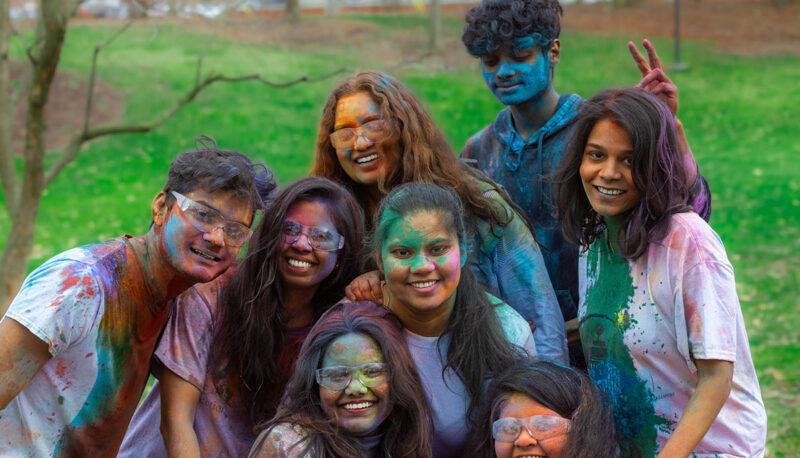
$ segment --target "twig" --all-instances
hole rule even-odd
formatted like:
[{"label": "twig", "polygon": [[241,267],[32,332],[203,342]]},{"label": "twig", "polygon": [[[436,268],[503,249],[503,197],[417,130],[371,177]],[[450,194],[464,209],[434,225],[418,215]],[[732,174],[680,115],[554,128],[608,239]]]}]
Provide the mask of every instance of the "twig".
[{"label": "twig", "polygon": [[133,18],[131,17],[127,22],[112,35],[109,39],[95,47],[93,55],[87,91],[87,96],[84,115],[83,131],[84,133],[89,130],[89,123],[93,100],[93,92],[95,84],[96,76],[97,62],[99,54],[103,49],[109,45],[133,24]]},{"label": "twig", "polygon": [[42,41],[38,39],[36,42],[32,43],[25,38],[24,35],[11,25],[9,25],[9,29],[12,35],[13,35],[22,42],[26,49],[26,54],[28,58],[33,65],[37,65],[38,62],[34,56],[33,53],[34,48]]},{"label": "twig", "polygon": [[401,61],[394,65],[388,68],[387,70],[390,71],[396,70],[402,67],[416,63],[422,62],[428,58],[433,56],[437,53],[430,51],[411,59]]},{"label": "twig", "polygon": [[83,143],[105,136],[130,133],[144,133],[154,130],[174,116],[197,97],[203,90],[215,83],[220,82],[236,83],[250,81],[256,81],[273,88],[285,88],[302,83],[310,83],[327,79],[347,71],[343,66],[333,71],[313,77],[306,75],[284,82],[276,82],[268,80],[257,74],[233,77],[211,74],[198,83],[167,112],[160,119],[148,124],[140,124],[109,126],[86,130],[73,136],[63,154],[47,172],[45,176],[44,187],[48,186],[68,164],[76,158]]}]

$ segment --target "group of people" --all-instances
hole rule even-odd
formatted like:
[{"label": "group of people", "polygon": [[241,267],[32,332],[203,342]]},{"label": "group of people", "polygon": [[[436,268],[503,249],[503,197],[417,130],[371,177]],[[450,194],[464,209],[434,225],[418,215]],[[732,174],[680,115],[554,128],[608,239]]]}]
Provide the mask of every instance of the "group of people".
[{"label": "group of people", "polygon": [[[552,77],[561,53],[558,0],[485,0],[468,11],[462,39],[469,53],[480,59],[486,85],[506,107],[456,155],[419,100],[400,82],[386,73],[360,72],[335,87],[322,111],[312,174],[279,189],[268,167],[203,138],[195,150],[179,155],[171,164],[167,182],[152,202],[152,225],[144,237],[127,236],[62,252],[31,273],[0,323],[0,456],[484,457],[762,456],[765,450],[766,416],[736,293],[732,268],[721,241],[708,224],[711,191],[698,170],[677,115],[678,97],[651,44],[646,40],[647,59],[628,43],[643,78],[636,87],[604,90],[589,100],[555,91]],[[151,373],[157,380],[144,400],[141,396]]]}]

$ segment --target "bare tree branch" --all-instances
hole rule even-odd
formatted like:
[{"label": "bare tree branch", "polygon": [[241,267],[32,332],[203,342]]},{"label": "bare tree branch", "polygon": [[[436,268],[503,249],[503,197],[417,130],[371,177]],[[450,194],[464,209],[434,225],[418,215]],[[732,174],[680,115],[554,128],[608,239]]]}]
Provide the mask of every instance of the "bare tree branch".
[{"label": "bare tree branch", "polygon": [[8,49],[8,39],[11,28],[9,13],[9,0],[0,0],[0,181],[9,216],[16,213],[19,180],[14,165],[12,139],[13,110],[16,105],[13,100],[17,97],[8,98],[7,94],[11,90],[10,67],[10,61]]},{"label": "bare tree branch", "polygon": [[141,124],[121,125],[102,127],[87,130],[73,136],[64,152],[58,160],[47,172],[45,178],[45,187],[49,186],[64,168],[76,158],[83,143],[99,138],[111,135],[133,133],[146,133],[159,127],[183,109],[186,105],[190,103],[205,89],[215,83],[220,82],[237,83],[251,81],[255,81],[273,88],[285,88],[303,83],[311,83],[327,79],[347,71],[343,66],[335,70],[315,77],[303,76],[284,82],[276,82],[265,79],[262,75],[256,74],[233,77],[217,74],[211,74],[197,84],[168,111],[160,118],[150,124]]},{"label": "bare tree branch", "polygon": [[91,112],[93,101],[93,92],[95,84],[96,76],[97,62],[99,54],[103,49],[109,45],[133,24],[133,16],[127,22],[112,35],[109,39],[95,47],[93,55],[87,91],[87,95],[84,115],[83,132],[88,131]]}]

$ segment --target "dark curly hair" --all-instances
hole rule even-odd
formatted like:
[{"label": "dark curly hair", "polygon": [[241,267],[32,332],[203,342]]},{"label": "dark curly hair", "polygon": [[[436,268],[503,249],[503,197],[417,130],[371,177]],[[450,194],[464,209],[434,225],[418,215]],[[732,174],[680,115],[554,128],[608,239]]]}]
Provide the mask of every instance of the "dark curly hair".
[{"label": "dark curly hair", "polygon": [[572,421],[572,425],[565,446],[560,455],[573,458],[602,458],[616,456],[615,430],[610,405],[588,376],[571,368],[544,361],[520,361],[498,376],[488,389],[487,401],[481,408],[467,450],[474,450],[471,457],[494,457],[494,443],[491,435],[492,425],[499,417],[510,396],[518,393]]},{"label": "dark curly hair", "polygon": [[482,57],[492,52],[501,46],[513,47],[515,39],[533,37],[535,44],[539,46],[542,52],[546,52],[550,45],[560,35],[560,15],[563,15],[563,9],[557,0],[486,0],[469,9],[466,16],[462,36],[462,40],[469,54],[476,57]]}]

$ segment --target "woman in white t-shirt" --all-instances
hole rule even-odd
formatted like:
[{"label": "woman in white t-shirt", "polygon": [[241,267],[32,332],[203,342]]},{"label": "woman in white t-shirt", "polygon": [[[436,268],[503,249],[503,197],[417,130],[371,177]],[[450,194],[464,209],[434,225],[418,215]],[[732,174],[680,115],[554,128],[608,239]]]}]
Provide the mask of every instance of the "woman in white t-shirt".
[{"label": "woman in white t-shirt", "polygon": [[[689,147],[676,133],[676,119],[662,100],[638,88],[604,90],[586,103],[576,120],[572,139],[557,176],[557,207],[566,238],[584,247],[579,264],[580,305],[579,310],[580,333],[590,375],[612,402],[622,456],[763,456],[765,448],[766,416],[750,352],[734,281],[733,270],[719,237],[687,204],[687,178],[680,151]],[[659,97],[675,100],[675,90],[667,78],[654,72],[654,85],[661,78]]]},{"label": "woman in white t-shirt", "polygon": [[408,183],[395,188],[381,203],[374,217],[373,249],[381,276],[385,282],[383,303],[401,319],[406,331],[406,340],[422,380],[433,415],[435,429],[432,453],[436,457],[465,456],[464,444],[472,424],[472,412],[484,400],[486,383],[490,377],[513,364],[517,358],[536,355],[536,348],[529,324],[509,306],[491,297],[479,286],[475,274],[467,265],[467,239],[461,201],[455,191],[432,184]]}]

